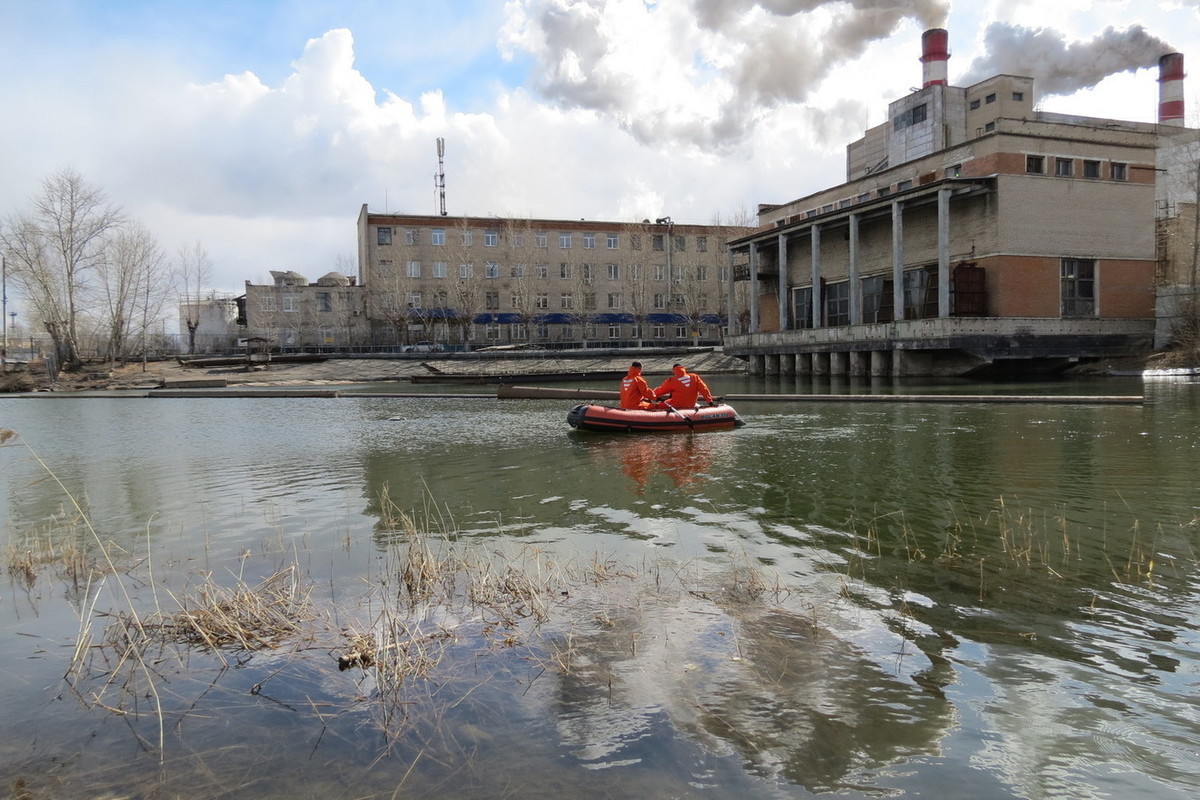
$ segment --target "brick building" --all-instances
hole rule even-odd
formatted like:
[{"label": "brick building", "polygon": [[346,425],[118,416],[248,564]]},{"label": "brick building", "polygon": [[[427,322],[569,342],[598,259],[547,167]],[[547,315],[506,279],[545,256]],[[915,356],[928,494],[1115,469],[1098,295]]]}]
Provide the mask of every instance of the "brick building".
[{"label": "brick building", "polygon": [[[1156,214],[1167,179],[1161,159],[1165,144],[1190,135],[1173,100],[1161,101],[1159,124],[1079,117],[1034,111],[1032,78],[1002,74],[965,88],[946,84],[946,31],[927,31],[924,38],[925,86],[890,104],[888,120],[847,147],[847,182],[787,203],[760,206],[758,229],[730,243],[730,254],[747,265],[731,277],[749,286],[749,320],[725,341],[727,351],[748,356],[755,372],[897,375],[959,375],[992,370],[1055,370],[1083,360],[1147,352],[1154,342],[1156,288],[1163,280]],[[1172,54],[1163,58],[1163,98],[1176,93],[1171,70],[1183,68]]]},{"label": "brick building", "polygon": [[604,221],[408,215],[372,212],[364,204],[358,219],[359,283],[366,293],[365,313],[370,322],[370,337],[373,347],[401,346],[427,340],[455,350],[520,343],[544,347],[709,345],[720,342],[731,302],[727,242],[749,231],[746,227],[681,224],[666,218],[638,223]]}]

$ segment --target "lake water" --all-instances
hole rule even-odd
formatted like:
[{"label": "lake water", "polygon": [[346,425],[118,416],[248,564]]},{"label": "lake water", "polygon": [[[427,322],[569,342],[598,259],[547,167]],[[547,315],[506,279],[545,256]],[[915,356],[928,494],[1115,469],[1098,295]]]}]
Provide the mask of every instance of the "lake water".
[{"label": "lake water", "polygon": [[[716,393],[824,392],[1146,394],[1145,405],[737,402],[747,425],[734,431],[637,437],[574,433],[564,422],[571,401],[370,397],[212,399],[0,398],[0,427],[20,434],[0,449],[0,540],[8,565],[0,580],[0,784],[14,797],[738,797],[758,797],[1191,798],[1200,793],[1200,594],[1200,383],[1124,381],[988,386],[836,383],[705,376]],[[256,628],[239,644],[198,633],[200,616],[242,612],[263,601],[282,629]],[[377,660],[338,668],[362,643],[370,635]]]}]

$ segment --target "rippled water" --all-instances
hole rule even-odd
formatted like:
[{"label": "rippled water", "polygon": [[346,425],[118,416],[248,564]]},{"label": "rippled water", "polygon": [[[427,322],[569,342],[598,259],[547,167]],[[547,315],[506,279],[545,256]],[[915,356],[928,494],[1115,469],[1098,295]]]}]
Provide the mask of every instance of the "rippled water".
[{"label": "rippled water", "polygon": [[[1200,385],[1149,383],[1144,406],[800,403],[738,403],[749,425],[736,431],[640,437],[579,434],[565,426],[566,401],[499,401],[490,398],[196,399],[68,398],[0,401],[0,425],[21,435],[0,451],[0,521],[9,565],[1,598],[0,781],[48,796],[473,797],[578,795],[582,797],[786,796],[1193,797],[1200,788],[1197,703],[1197,550],[1200,485]],[[114,614],[160,609],[206,585],[250,585],[291,568],[320,616],[302,642],[247,653],[171,647],[134,678],[99,645],[86,681],[69,673],[83,617],[98,635]],[[455,533],[450,547],[494,560],[497,582],[509,566],[554,581],[555,590],[507,620],[466,597],[409,606],[412,639],[442,658],[432,675],[389,685],[369,670],[336,668],[347,630],[375,629],[403,592],[404,547],[388,509],[409,510],[419,527]],[[975,388],[990,393],[1141,393],[1140,382]],[[714,391],[861,390],[713,377]],[[114,564],[80,574],[64,567],[67,543],[101,557],[99,541]],[[866,390],[963,392],[956,386]],[[71,509],[71,497],[86,511],[94,536]]]}]

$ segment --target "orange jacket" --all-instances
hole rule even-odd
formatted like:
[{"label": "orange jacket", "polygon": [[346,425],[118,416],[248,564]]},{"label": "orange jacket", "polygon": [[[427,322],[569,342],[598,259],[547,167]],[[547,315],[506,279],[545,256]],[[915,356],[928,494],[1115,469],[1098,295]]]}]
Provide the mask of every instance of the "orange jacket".
[{"label": "orange jacket", "polygon": [[633,409],[646,408],[653,401],[655,396],[644,379],[641,375],[641,368],[631,366],[626,376],[621,380],[620,389],[620,407],[624,409]]},{"label": "orange jacket", "polygon": [[668,378],[655,390],[654,394],[660,396],[670,393],[669,403],[674,408],[691,408],[696,406],[697,397],[702,396],[710,404],[714,402],[710,391],[704,381],[696,374],[687,372],[683,366],[676,365],[674,369],[674,374]]}]

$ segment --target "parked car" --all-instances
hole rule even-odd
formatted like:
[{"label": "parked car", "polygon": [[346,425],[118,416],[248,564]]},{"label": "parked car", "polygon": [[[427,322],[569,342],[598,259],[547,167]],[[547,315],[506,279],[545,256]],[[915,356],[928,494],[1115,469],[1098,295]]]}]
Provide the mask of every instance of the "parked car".
[{"label": "parked car", "polygon": [[418,353],[441,352],[445,349],[442,344],[433,341],[423,340],[409,345],[405,345],[401,348],[401,352],[408,353]]}]

